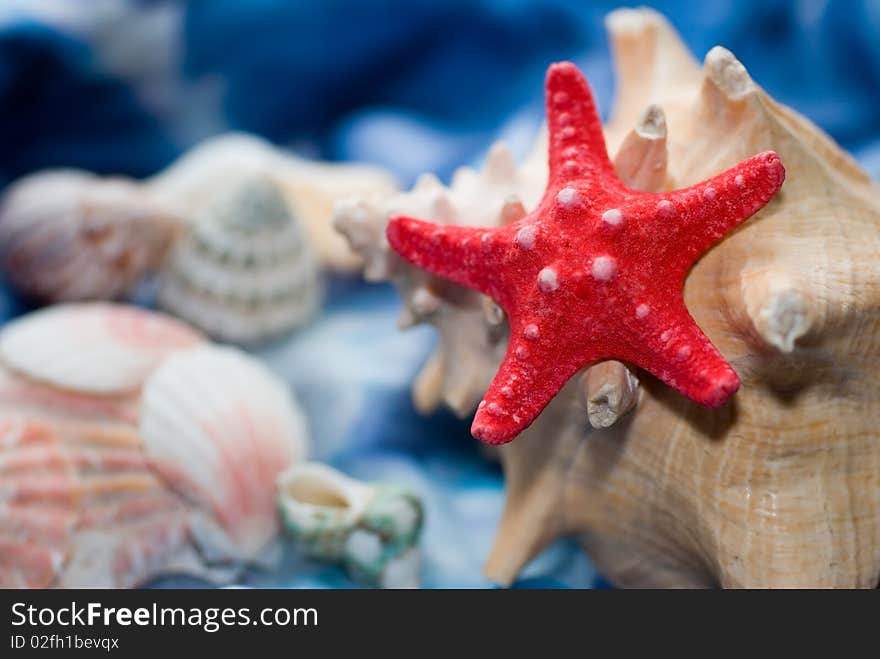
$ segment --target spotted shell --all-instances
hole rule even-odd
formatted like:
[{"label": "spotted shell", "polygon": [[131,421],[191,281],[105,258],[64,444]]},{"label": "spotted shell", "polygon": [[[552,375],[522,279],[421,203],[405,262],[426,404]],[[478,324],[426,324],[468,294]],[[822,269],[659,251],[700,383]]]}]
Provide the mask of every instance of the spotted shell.
[{"label": "spotted shell", "polygon": [[0,263],[7,278],[22,295],[43,303],[86,300],[110,300],[124,297],[144,275],[156,269],[178,231],[178,220],[134,182],[120,178],[102,178],[78,170],[49,170],[28,176],[16,182],[6,191],[0,204]]},{"label": "spotted shell", "polygon": [[278,478],[278,503],[286,531],[303,552],[316,559],[344,564],[352,576],[368,585],[389,588],[417,587],[420,582],[421,551],[418,545],[424,516],[422,500],[407,488],[390,483],[361,483],[328,466],[316,463],[298,463],[285,470]]},{"label": "spotted shell", "polygon": [[261,176],[246,179],[206,209],[185,236],[175,246],[161,274],[158,302],[161,307],[196,326],[218,340],[231,343],[254,344],[279,336],[308,321],[317,310],[320,294],[317,262],[296,218],[290,211],[276,184],[271,180]]}]

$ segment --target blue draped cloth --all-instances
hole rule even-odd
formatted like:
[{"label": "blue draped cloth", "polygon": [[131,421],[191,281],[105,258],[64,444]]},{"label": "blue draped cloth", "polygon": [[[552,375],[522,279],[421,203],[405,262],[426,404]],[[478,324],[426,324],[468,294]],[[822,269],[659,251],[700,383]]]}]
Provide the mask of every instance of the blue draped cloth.
[{"label": "blue draped cloth", "polygon": [[[117,0],[0,0],[0,186],[42,167],[69,166],[140,177],[156,172],[201,139],[231,129],[254,132],[305,155],[332,160],[361,160],[388,166],[406,183],[425,170],[447,178],[455,167],[480,160],[491,142],[503,134],[521,154],[542,119],[542,79],[548,62],[571,58],[586,71],[601,109],[608,113],[614,84],[603,18],[617,3],[556,0],[373,0],[207,0],[190,2]],[[427,508],[424,584],[430,587],[490,587],[481,574],[503,503],[503,478],[498,468],[481,457],[465,423],[444,412],[425,419],[413,411],[408,387],[436,339],[428,327],[400,334],[395,328],[398,300],[392,288],[341,279],[328,282],[327,302],[319,320],[284,343],[259,352],[293,388],[309,415],[316,455],[358,478],[401,480],[423,493]],[[809,117],[853,153],[876,178],[880,168],[880,2],[868,0],[723,0],[699,3],[674,1],[649,3],[666,14],[698,57],[718,43],[732,50],[769,94]],[[584,587],[603,583],[573,542],[563,540],[529,564],[517,586]],[[352,587],[342,570],[309,562],[288,551],[280,571],[248,574],[243,583],[259,586]],[[25,309],[5,287],[0,294],[0,318],[9,319]],[[196,580],[165,578],[156,585],[201,585]]]}]

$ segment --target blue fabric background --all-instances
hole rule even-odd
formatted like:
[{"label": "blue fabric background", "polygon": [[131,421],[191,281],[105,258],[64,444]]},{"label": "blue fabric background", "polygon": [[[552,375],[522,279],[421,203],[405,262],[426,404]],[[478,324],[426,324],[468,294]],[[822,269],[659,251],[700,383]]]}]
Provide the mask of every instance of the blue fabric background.
[{"label": "blue fabric background", "polygon": [[[490,142],[502,135],[521,153],[541,121],[543,72],[550,61],[571,58],[586,71],[603,112],[608,112],[614,84],[602,19],[617,3],[556,0],[373,0],[196,0],[191,2],[112,0],[0,0],[0,186],[37,168],[72,165],[100,172],[145,176],[160,169],[201,138],[230,129],[253,131],[304,154],[334,160],[364,160],[388,166],[406,183],[425,170],[446,178],[456,166],[480,160]],[[363,479],[398,478],[422,491],[427,501],[425,586],[487,587],[480,571],[499,518],[503,495],[501,471],[480,457],[464,423],[444,413],[425,419],[415,414],[409,399],[409,383],[434,342],[430,329],[396,332],[397,298],[390,288],[341,279],[330,281],[326,307],[319,320],[287,342],[260,351],[297,392],[309,415],[318,456]],[[674,1],[648,3],[668,15],[698,58],[716,43],[730,48],[770,94],[811,118],[851,151],[876,178],[880,170],[880,2],[869,0],[721,0],[698,3]],[[530,564],[517,585],[549,587],[603,584],[572,542],[563,541]],[[351,587],[343,572],[288,555],[281,572],[250,574],[244,582],[256,586]],[[0,319],[21,313],[24,307],[7,291],[0,294]],[[162,579],[156,585],[201,585],[195,580]]]}]

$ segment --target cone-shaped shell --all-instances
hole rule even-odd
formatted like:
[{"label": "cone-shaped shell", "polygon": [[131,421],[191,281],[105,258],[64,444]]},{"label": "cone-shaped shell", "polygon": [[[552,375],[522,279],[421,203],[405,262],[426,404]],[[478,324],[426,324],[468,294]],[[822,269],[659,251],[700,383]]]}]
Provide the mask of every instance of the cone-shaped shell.
[{"label": "cone-shaped shell", "polygon": [[308,321],[317,309],[320,293],[317,264],[310,247],[276,184],[264,177],[252,177],[241,182],[205,210],[187,235],[177,243],[163,271],[158,298],[162,307],[221,341],[251,345],[279,336]]},{"label": "cone-shaped shell", "polygon": [[231,133],[211,138],[191,150],[168,168],[147,182],[148,189],[183,217],[194,218],[213,202],[218,190],[233,188],[245,179],[255,177],[272,177],[280,187],[285,199],[296,212],[306,234],[322,265],[333,270],[351,271],[359,266],[359,260],[331,226],[331,213],[335,202],[349,195],[391,194],[396,188],[396,182],[389,173],[376,166],[350,163],[319,163],[299,158],[251,135]]}]

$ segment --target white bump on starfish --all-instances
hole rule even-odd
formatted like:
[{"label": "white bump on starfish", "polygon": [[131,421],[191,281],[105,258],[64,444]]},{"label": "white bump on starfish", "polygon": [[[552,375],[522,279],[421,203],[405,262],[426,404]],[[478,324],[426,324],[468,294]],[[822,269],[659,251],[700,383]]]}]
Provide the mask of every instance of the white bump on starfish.
[{"label": "white bump on starfish", "polygon": [[513,389],[509,386],[504,386],[501,390],[501,394],[506,398],[512,398],[514,394]]},{"label": "white bump on starfish", "polygon": [[535,244],[537,229],[534,225],[528,225],[520,228],[515,237],[515,241],[522,249],[529,250],[533,249]]},{"label": "white bump on starfish", "polygon": [[565,138],[570,138],[575,136],[576,132],[575,128],[571,126],[567,126],[561,131],[561,135]]},{"label": "white bump on starfish", "polygon": [[534,324],[529,324],[524,328],[523,333],[524,337],[530,340],[536,340],[539,336],[540,332],[538,326]]},{"label": "white bump on starfish", "polygon": [[679,347],[676,353],[676,357],[680,360],[684,360],[688,358],[691,354],[691,350],[690,346],[685,344]]},{"label": "white bump on starfish", "polygon": [[646,304],[642,303],[637,306],[635,311],[635,315],[637,319],[644,319],[648,315],[650,311],[650,307]]},{"label": "white bump on starfish", "polygon": [[658,203],[657,208],[658,214],[665,218],[670,218],[674,216],[676,211],[675,206],[671,201],[667,200],[662,200]]},{"label": "white bump on starfish", "polygon": [[579,163],[573,160],[568,160],[563,163],[562,167],[562,171],[567,174],[571,175],[577,173],[580,169]]},{"label": "white bump on starfish", "polygon": [[488,251],[490,247],[491,234],[487,232],[482,235],[481,240],[481,244],[484,251]]},{"label": "white bump on starfish", "polygon": [[672,335],[672,330],[665,330],[660,336],[660,340],[664,342],[664,343],[668,342]]},{"label": "white bump on starfish", "polygon": [[615,259],[610,256],[599,256],[594,259],[592,264],[591,271],[592,276],[596,281],[607,282],[614,278],[617,271],[617,264]]},{"label": "white bump on starfish", "polygon": [[706,201],[713,201],[716,197],[716,192],[714,188],[710,187],[706,187],[703,193],[703,196]]},{"label": "white bump on starfish", "polygon": [[737,174],[734,180],[734,181],[737,187],[741,189],[745,187],[745,182],[744,178],[741,174]]},{"label": "white bump on starfish", "polygon": [[562,151],[561,154],[563,157],[569,159],[578,157],[578,146],[569,146]]},{"label": "white bump on starfish", "polygon": [[558,286],[558,280],[556,271],[550,267],[545,267],[538,273],[538,286],[541,292],[548,293],[557,290]]},{"label": "white bump on starfish", "polygon": [[518,346],[515,351],[515,354],[518,359],[523,360],[527,359],[529,355],[529,351],[523,346]]},{"label": "white bump on starfish", "polygon": [[557,203],[562,208],[572,208],[578,206],[581,202],[581,197],[578,191],[570,187],[566,187],[559,191],[556,196]]},{"label": "white bump on starfish", "polygon": [[616,227],[621,225],[623,221],[623,215],[619,209],[613,208],[604,212],[602,216],[602,220],[607,226]]},{"label": "white bump on starfish", "polygon": [[483,408],[487,405],[487,401],[484,399],[485,400],[481,400],[478,406],[478,409],[482,409]]},{"label": "white bump on starfish", "polygon": [[488,405],[487,410],[489,413],[494,415],[499,416],[506,414],[505,410],[501,406],[494,402],[493,402]]},{"label": "white bump on starfish", "polygon": [[558,104],[562,104],[566,103],[569,99],[568,93],[562,92],[558,92],[554,94],[553,99],[554,103]]},{"label": "white bump on starfish", "polygon": [[558,117],[558,123],[563,126],[571,124],[572,118],[569,113],[563,112]]}]

